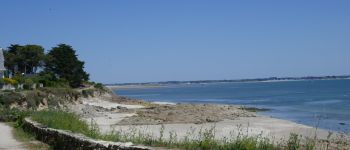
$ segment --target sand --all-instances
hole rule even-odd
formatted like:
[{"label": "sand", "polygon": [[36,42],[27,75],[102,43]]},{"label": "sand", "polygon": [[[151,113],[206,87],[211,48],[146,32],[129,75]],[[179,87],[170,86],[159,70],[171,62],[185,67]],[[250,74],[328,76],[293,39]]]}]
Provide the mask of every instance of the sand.
[{"label": "sand", "polygon": [[89,98],[91,99],[87,99],[83,101],[83,104],[92,106],[96,106],[108,109],[112,109],[114,108],[123,107],[129,109],[145,108],[144,107],[144,106],[139,105],[135,105],[121,104],[109,101],[104,100],[97,98]]}]

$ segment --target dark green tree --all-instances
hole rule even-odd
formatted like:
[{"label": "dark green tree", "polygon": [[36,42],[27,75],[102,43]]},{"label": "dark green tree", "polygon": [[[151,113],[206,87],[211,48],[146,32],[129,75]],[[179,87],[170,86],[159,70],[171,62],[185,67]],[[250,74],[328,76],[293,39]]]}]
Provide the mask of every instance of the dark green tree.
[{"label": "dark green tree", "polygon": [[19,50],[23,47],[17,44],[12,44],[7,48],[8,49],[4,51],[4,56],[5,60],[4,64],[7,69],[10,70],[13,75],[16,73],[17,73],[16,67],[18,67],[18,56],[17,58]]},{"label": "dark green tree", "polygon": [[47,55],[47,58],[45,62],[45,69],[47,72],[51,72],[58,78],[62,78],[68,81],[71,87],[76,88],[74,87],[79,87],[82,83],[84,81],[88,81],[89,77],[89,76],[84,70],[84,62],[78,59],[74,49],[70,46],[65,44],[60,44],[56,47],[53,47],[49,52]]},{"label": "dark green tree", "polygon": [[39,45],[27,45],[23,46],[15,44],[8,47],[8,50],[4,51],[5,63],[5,67],[13,73],[13,74],[18,73],[32,74],[37,72],[38,67],[44,66],[43,65],[43,61],[45,56],[43,47]]},{"label": "dark green tree", "polygon": [[17,57],[17,63],[19,66],[19,70],[23,73],[27,74],[31,74],[36,73],[36,72],[38,68],[39,67],[43,66],[43,61],[45,56],[43,47],[38,45],[26,45],[19,49]]}]

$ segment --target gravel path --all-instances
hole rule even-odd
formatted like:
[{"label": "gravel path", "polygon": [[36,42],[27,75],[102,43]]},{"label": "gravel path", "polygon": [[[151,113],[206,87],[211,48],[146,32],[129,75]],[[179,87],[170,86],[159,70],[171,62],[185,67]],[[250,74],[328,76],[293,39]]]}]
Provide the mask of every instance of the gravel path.
[{"label": "gravel path", "polygon": [[15,139],[14,138],[12,132],[12,128],[8,125],[4,123],[0,122],[0,150],[25,150],[25,148],[23,148],[22,143],[19,142]]}]

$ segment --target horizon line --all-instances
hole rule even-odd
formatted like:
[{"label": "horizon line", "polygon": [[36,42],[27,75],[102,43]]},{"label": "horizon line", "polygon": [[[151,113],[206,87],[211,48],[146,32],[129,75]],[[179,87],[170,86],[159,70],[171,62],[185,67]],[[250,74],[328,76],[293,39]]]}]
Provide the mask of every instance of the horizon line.
[{"label": "horizon line", "polygon": [[326,75],[320,76],[322,75],[317,76],[313,75],[303,76],[279,76],[281,77],[274,76],[266,77],[248,78],[230,79],[211,79],[193,80],[173,80],[161,81],[143,82],[133,82],[115,83],[104,83],[104,85],[115,85],[126,84],[124,85],[131,84],[147,84],[162,83],[177,82],[181,83],[190,82],[200,82],[211,81],[213,82],[218,81],[216,82],[225,81],[231,81],[250,80],[275,80],[279,79],[283,80],[285,78],[299,79],[314,78],[342,78],[342,79],[346,78],[350,78],[350,74],[346,75]]}]

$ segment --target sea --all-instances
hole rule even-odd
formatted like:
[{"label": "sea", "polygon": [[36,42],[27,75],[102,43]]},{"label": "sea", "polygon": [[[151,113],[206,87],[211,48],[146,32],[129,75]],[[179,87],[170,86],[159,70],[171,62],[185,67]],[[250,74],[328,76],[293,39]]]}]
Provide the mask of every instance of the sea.
[{"label": "sea", "polygon": [[230,83],[187,84],[178,84],[152,88],[126,89],[120,89],[113,91],[117,94],[121,95],[153,102],[191,103],[199,103],[203,104],[207,103],[243,105],[249,107],[265,108],[267,111],[257,112],[260,114],[287,120],[319,128],[348,133],[350,132],[350,79],[340,79],[338,80],[313,80],[291,81],[252,82]]}]

